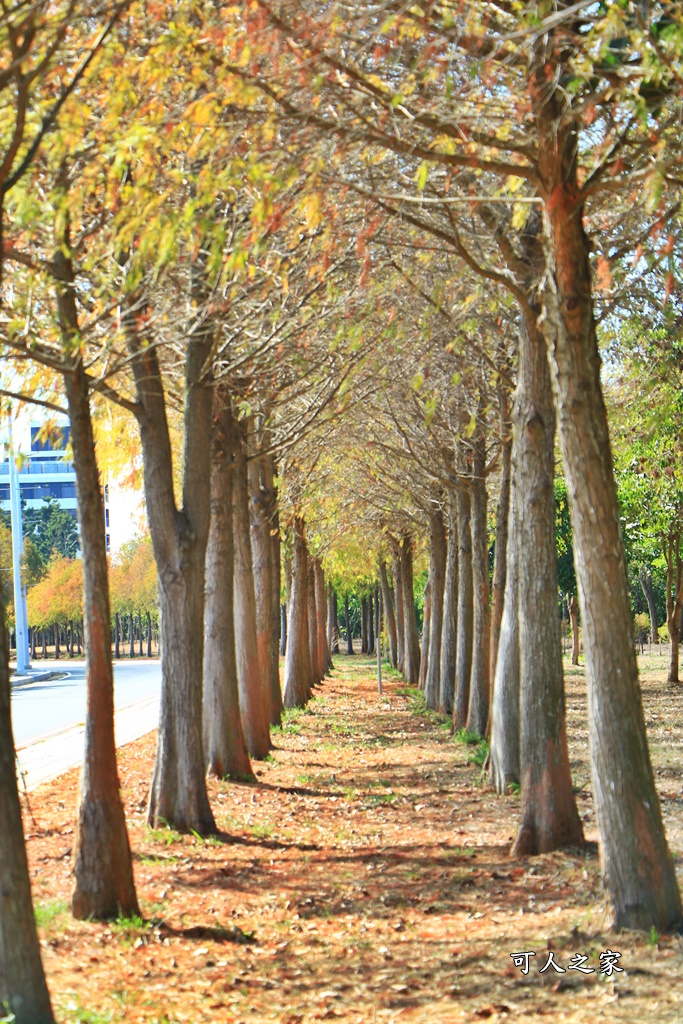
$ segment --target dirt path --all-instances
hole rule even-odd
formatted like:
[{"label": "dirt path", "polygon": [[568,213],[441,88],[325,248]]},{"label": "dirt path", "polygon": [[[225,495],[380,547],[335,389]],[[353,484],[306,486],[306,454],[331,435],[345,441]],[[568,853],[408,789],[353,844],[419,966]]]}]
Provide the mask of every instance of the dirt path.
[{"label": "dirt path", "polygon": [[[499,799],[481,783],[475,748],[454,741],[440,720],[419,713],[419,703],[391,679],[378,698],[368,660],[342,658],[305,713],[289,715],[270,762],[259,765],[256,786],[210,782],[211,797],[223,838],[214,841],[145,829],[143,819],[154,748],[153,734],[123,748],[120,762],[144,921],[121,921],[109,926],[74,922],[68,917],[69,860],[77,777],[74,771],[38,789],[31,800],[37,824],[27,823],[34,890],[49,981],[60,1019],[89,1022],[275,1022],[294,1024],[336,1019],[349,1022],[574,1021],[675,1021],[683,1015],[683,944],[679,938],[609,933],[595,853],[558,853],[514,863],[508,855],[519,798]],[[569,676],[572,752],[579,786],[587,781],[582,675]],[[680,836],[680,743],[676,785],[668,775],[665,811],[675,850]],[[580,953],[594,973],[540,971],[551,951],[562,968]],[[620,951],[623,974],[600,975],[600,952]],[[509,954],[534,951],[526,977]],[[589,839],[592,822],[589,787],[580,794]]]}]

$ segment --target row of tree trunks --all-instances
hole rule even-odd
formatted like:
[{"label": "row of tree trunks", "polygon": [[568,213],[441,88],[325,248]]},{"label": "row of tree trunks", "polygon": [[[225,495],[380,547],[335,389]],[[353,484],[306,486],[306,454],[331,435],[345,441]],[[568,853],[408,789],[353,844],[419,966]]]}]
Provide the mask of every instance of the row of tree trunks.
[{"label": "row of tree trunks", "polygon": [[[312,688],[322,681],[331,668],[331,651],[336,633],[336,597],[326,583],[321,561],[307,551],[304,520],[296,515],[292,525],[291,582],[288,587],[289,592],[287,626],[287,641],[283,700],[285,708],[304,707],[310,698]],[[348,596],[346,606],[348,623]],[[327,637],[331,631],[332,641]]]},{"label": "row of tree trunks", "polygon": [[234,605],[234,540],[232,511],[233,497],[235,431],[228,397],[216,389],[214,401],[214,415],[212,447],[211,506],[210,532],[206,551],[203,719],[204,753],[208,773],[223,778],[241,779],[253,777],[241,716],[236,655]]}]

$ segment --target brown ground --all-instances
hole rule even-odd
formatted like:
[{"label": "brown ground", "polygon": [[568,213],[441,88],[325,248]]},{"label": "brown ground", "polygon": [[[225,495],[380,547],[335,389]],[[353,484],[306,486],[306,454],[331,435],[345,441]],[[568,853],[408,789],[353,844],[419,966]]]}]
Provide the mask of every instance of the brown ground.
[{"label": "brown ground", "polygon": [[[324,684],[305,713],[288,716],[283,733],[276,733],[272,761],[259,765],[257,785],[210,782],[210,795],[223,836],[214,841],[145,828],[144,813],[154,749],[153,734],[121,749],[120,767],[144,921],[124,920],[110,924],[74,922],[69,916],[70,854],[77,776],[75,770],[30,795],[35,824],[26,816],[31,872],[47,974],[59,1020],[91,1022],[275,1022],[294,1024],[336,1019],[347,1022],[576,1021],[665,1022],[683,1017],[682,938],[609,932],[596,852],[561,852],[514,862],[507,856],[518,810],[518,797],[497,798],[481,780],[481,769],[468,762],[477,749],[452,739],[442,721],[419,713],[416,698],[401,694],[401,682],[391,678],[378,698],[369,660],[340,658],[333,678]],[[669,839],[680,864],[683,847],[682,758],[683,692],[665,687],[662,660],[644,659],[646,713]],[[596,840],[587,761],[583,669],[568,671],[568,699],[574,776],[588,839]],[[602,950],[619,951],[624,972],[613,978],[576,972],[539,974],[551,948],[563,968],[578,953],[595,969]],[[509,954],[534,950],[530,973],[524,978]]]}]

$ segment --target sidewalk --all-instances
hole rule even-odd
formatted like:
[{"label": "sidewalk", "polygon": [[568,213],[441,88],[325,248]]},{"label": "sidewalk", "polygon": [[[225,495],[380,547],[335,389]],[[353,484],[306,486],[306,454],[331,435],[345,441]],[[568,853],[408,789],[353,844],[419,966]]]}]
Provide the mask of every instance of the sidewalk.
[{"label": "sidewalk", "polygon": [[[83,756],[85,726],[84,722],[33,740],[16,748],[18,767],[24,781],[19,779],[20,790],[25,787],[29,791],[80,764]],[[142,699],[115,712],[116,747],[122,746],[157,728],[159,713],[159,696],[153,696]]]}]

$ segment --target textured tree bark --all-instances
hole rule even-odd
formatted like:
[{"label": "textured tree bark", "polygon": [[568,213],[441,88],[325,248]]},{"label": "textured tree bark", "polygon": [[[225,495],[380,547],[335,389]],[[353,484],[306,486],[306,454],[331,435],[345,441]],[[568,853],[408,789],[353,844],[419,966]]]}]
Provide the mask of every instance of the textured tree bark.
[{"label": "textured tree bark", "polygon": [[655,644],[659,643],[659,628],[658,615],[653,590],[651,574],[649,570],[641,575],[639,580],[642,589],[647,601],[651,627],[651,642]]},{"label": "textured tree bark", "polygon": [[459,564],[457,628],[457,651],[454,714],[454,728],[458,730],[465,727],[469,704],[469,692],[472,664],[473,624],[473,591],[471,531],[470,527],[471,509],[470,492],[461,486],[457,493],[457,507],[459,550],[458,560]]},{"label": "textured tree bark", "polygon": [[388,634],[390,663],[393,668],[398,668],[397,632],[396,617],[394,605],[393,591],[389,583],[386,564],[383,558],[380,558],[379,566],[380,570],[380,581],[385,620]]},{"label": "textured tree bark", "polygon": [[367,598],[367,625],[368,653],[370,655],[374,655],[375,651],[375,634],[374,611],[374,594],[372,591]]},{"label": "textured tree bark", "polygon": [[[241,717],[247,748],[251,757],[261,759],[267,757],[271,748],[270,735],[270,696],[269,685],[259,653],[257,610],[251,540],[247,462],[247,420],[236,421],[233,414],[231,439],[234,453],[233,501],[233,520],[235,559],[234,570],[234,608],[236,655]],[[262,653],[265,661],[265,644]]]},{"label": "textured tree bark", "polygon": [[529,331],[523,323],[520,331],[518,350],[518,379],[513,422],[517,497],[523,496],[524,507],[517,524],[519,548],[518,587],[520,674],[520,759],[522,804],[520,826],[513,848],[513,855],[539,854],[561,847],[583,845],[583,833],[573,791],[567,747],[560,625],[557,604],[558,589],[554,499],[554,447],[555,421],[545,343],[534,323]]},{"label": "textured tree bark", "polygon": [[0,888],[0,1008],[5,1003],[16,1024],[55,1024],[41,960],[40,949],[35,923],[17,783],[10,705],[9,650],[4,607],[0,606],[0,863],[2,867],[2,884]]},{"label": "textured tree bark", "polygon": [[[269,455],[262,455],[249,461],[248,474],[250,499],[251,539],[257,618],[257,641],[260,671],[268,690],[270,725],[279,725],[281,721],[282,702],[279,675],[278,640],[280,581],[279,535],[277,517],[277,495],[274,483],[272,459]],[[266,434],[262,441],[267,442]]]},{"label": "textured tree bark", "polygon": [[565,69],[549,67],[545,37],[535,45],[530,70],[530,90],[539,146],[538,170],[545,207],[547,239],[542,324],[548,348],[563,459],[568,486],[585,653],[594,798],[602,844],[602,864],[617,927],[666,930],[681,923],[681,902],[672,859],[667,845],[648,751],[633,642],[629,592],[606,412],[600,385],[600,365],[592,301],[589,243],[583,228],[583,197],[577,181],[577,138],[574,119],[567,116],[568,95],[552,85]]},{"label": "textured tree bark", "polygon": [[420,652],[414,596],[413,567],[413,548],[411,536],[406,532],[401,541],[400,550],[402,594],[403,598],[403,611],[405,654],[405,678],[410,685],[417,686],[419,682],[420,660]]},{"label": "textured tree bark", "polygon": [[363,595],[360,600],[361,608],[361,654],[368,654],[368,628],[367,605],[367,599]]},{"label": "textured tree bark", "polygon": [[115,614],[115,645],[114,656],[116,659],[120,659],[120,650],[121,628],[120,619],[117,611]]},{"label": "textured tree bark", "polygon": [[333,597],[334,597],[334,619],[336,632],[335,634],[335,638],[331,653],[334,654],[340,654],[340,646],[339,642],[340,638],[339,617],[339,598],[335,590]]},{"label": "textured tree bark", "polygon": [[280,653],[282,657],[286,654],[287,640],[287,608],[286,604],[280,604]]},{"label": "textured tree bark", "polygon": [[482,429],[475,440],[473,458],[473,477],[471,495],[471,524],[473,596],[473,632],[472,661],[467,726],[468,730],[483,737],[487,733],[490,696],[490,619],[489,560],[487,526],[487,499],[485,474],[485,436]]},{"label": "textured tree bark", "polygon": [[432,590],[431,579],[428,577],[424,592],[423,605],[423,625],[421,642],[420,663],[419,680],[418,685],[420,690],[424,691],[429,661],[429,654],[432,612]]},{"label": "textured tree bark", "polygon": [[392,536],[388,535],[392,556],[392,561],[395,597],[395,609],[397,632],[397,648],[398,668],[405,679],[405,627],[403,593],[402,568],[400,556],[400,546],[397,540]]},{"label": "textured tree bark", "polygon": [[354,653],[353,643],[351,631],[350,617],[349,598],[348,594],[345,595],[345,622],[347,645],[347,655],[353,655]]},{"label": "textured tree bark", "polygon": [[287,629],[288,637],[285,665],[283,701],[286,708],[304,707],[308,701],[310,694],[311,673],[308,622],[307,556],[303,519],[295,516],[292,533],[292,560],[291,591]]},{"label": "textured tree bark", "polygon": [[681,533],[672,530],[667,536],[662,537],[662,545],[667,565],[666,590],[666,613],[670,644],[670,654],[668,678],[668,683],[679,683],[679,655],[681,631],[681,614],[683,610],[683,558],[681,550]]},{"label": "textured tree bark", "polygon": [[316,613],[317,663],[321,681],[328,672],[329,658],[326,641],[327,611],[325,597],[325,585],[323,569],[320,560],[316,558],[314,562],[315,597]]},{"label": "textured tree bark", "polygon": [[449,494],[447,556],[444,589],[442,638],[440,657],[440,686],[439,709],[444,714],[452,715],[454,702],[457,643],[457,613],[459,572],[458,563],[458,535],[457,498],[454,492]]},{"label": "textured tree bark", "polygon": [[234,541],[232,512],[234,461],[234,430],[228,396],[216,389],[214,396],[211,485],[211,518],[206,560],[204,635],[203,724],[204,752],[208,774],[237,780],[254,777],[241,721],[236,655],[234,609]]},{"label": "textured tree bark", "polygon": [[[143,455],[146,508],[159,580],[160,644],[162,683],[157,753],[150,794],[148,820],[151,826],[167,825],[182,831],[215,832],[216,827],[207,796],[202,732],[203,672],[204,566],[210,515],[210,444],[212,404],[205,379],[206,365],[213,347],[211,324],[193,331],[186,343],[183,452],[182,463],[182,508],[177,510],[174,494],[173,467],[162,380],[156,346],[139,333],[142,323],[139,296],[133,296],[123,318],[136,390],[135,414],[140,428]],[[204,286],[198,288],[198,300],[203,302]]]},{"label": "textured tree bark", "polygon": [[495,548],[492,587],[490,674],[491,681],[495,679],[496,666],[502,621],[507,561],[507,549],[510,491],[511,461],[511,440],[509,426],[509,412],[508,391],[506,385],[501,385],[499,392],[501,435],[501,461],[500,490],[496,516]]},{"label": "textured tree bark", "polygon": [[430,555],[429,578],[432,590],[431,595],[431,616],[429,636],[428,663],[425,684],[425,701],[428,708],[438,710],[441,700],[441,655],[443,628],[443,614],[447,553],[445,528],[441,508],[436,508],[430,515]]},{"label": "textured tree bark", "polygon": [[577,597],[572,594],[568,600],[568,606],[570,617],[572,636],[572,658],[571,660],[573,665],[579,665],[580,644],[579,623],[579,613]]},{"label": "textured tree bark", "polygon": [[317,686],[323,678],[320,672],[318,642],[318,630],[317,611],[315,591],[315,561],[309,550],[307,556],[307,603],[309,650],[311,673],[311,686]]},{"label": "textured tree bark", "polygon": [[139,912],[133,877],[132,862],[118,778],[114,732],[114,696],[111,648],[109,590],[104,507],[91,418],[87,376],[77,343],[78,321],[73,284],[73,268],[66,250],[61,247],[53,259],[53,269],[58,283],[57,302],[63,352],[73,358],[70,370],[64,374],[78,503],[86,638],[86,695],[85,749],[80,778],[77,818],[72,857],[74,880],[72,911],[75,917],[103,919]]},{"label": "textured tree bark", "polygon": [[506,554],[507,558],[505,592],[491,707],[490,766],[490,778],[493,788],[501,795],[506,794],[509,784],[520,784],[520,744],[519,697],[520,683],[518,575],[519,535],[518,518],[520,514],[515,463],[516,453],[513,448],[509,500]]},{"label": "textured tree bark", "polygon": [[331,583],[328,583],[328,589],[327,608],[328,612],[327,621],[327,639],[329,655],[328,666],[329,670],[333,668],[332,655],[339,653],[337,611],[337,597]]}]

